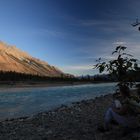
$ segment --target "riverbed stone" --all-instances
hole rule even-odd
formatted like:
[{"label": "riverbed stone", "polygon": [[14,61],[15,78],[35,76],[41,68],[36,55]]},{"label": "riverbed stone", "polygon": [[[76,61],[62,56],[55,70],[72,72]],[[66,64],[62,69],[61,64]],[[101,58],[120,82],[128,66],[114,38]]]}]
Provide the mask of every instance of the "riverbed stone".
[{"label": "riverbed stone", "polygon": [[102,97],[97,97],[94,99],[84,100],[80,102],[76,102],[69,105],[70,106],[63,105],[60,107],[51,111],[41,113],[27,117],[23,117],[10,119],[5,120],[0,122],[0,140],[130,140],[133,138],[139,137],[139,131],[136,133],[127,135],[124,137],[122,137],[120,132],[121,128],[117,128],[111,129],[113,130],[108,133],[103,133],[97,132],[97,128],[98,126],[103,124],[104,114],[105,112],[112,102],[113,99],[111,93],[110,95],[100,96]]}]

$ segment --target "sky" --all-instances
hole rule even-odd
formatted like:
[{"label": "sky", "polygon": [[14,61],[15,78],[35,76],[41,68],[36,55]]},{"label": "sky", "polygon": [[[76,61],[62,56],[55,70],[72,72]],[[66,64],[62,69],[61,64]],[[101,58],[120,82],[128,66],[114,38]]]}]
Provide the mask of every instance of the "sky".
[{"label": "sky", "polygon": [[114,50],[117,45],[123,45],[127,46],[129,52],[135,56],[135,58],[140,59],[140,33],[137,28],[130,25],[138,18],[140,18],[140,0],[0,0],[0,40],[10,45],[14,45],[22,50],[27,52],[31,55],[40,59],[46,61],[51,65],[56,66],[64,72],[73,74],[77,76],[80,75],[86,75],[88,74],[93,75],[98,73],[98,71],[92,69],[94,64],[96,64],[96,60],[100,57],[106,60],[108,60],[112,58],[111,52]]}]

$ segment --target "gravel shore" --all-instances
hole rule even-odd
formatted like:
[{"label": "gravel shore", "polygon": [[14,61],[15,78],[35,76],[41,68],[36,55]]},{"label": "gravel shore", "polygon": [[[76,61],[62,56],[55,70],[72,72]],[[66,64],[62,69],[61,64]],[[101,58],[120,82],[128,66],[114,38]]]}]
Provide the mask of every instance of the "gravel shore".
[{"label": "gravel shore", "polygon": [[110,132],[104,134],[97,131],[97,127],[101,124],[103,124],[103,117],[106,110],[110,105],[112,102],[112,95],[104,95],[106,96],[97,97],[97,98],[79,102],[73,103],[69,106],[62,105],[62,106],[54,110],[47,112],[43,112],[33,116],[7,120],[0,122],[0,140],[132,140],[133,137],[136,138],[140,139],[139,135],[137,134],[122,136],[121,133],[123,128],[119,127],[115,127],[113,128],[115,129]]}]

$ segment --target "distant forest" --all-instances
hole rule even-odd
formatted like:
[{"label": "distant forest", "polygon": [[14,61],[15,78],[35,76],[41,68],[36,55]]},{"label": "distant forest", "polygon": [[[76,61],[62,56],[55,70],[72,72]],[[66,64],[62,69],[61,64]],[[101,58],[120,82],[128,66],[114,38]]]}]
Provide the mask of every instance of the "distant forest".
[{"label": "distant forest", "polygon": [[[115,77],[111,76],[107,74],[97,75],[99,74],[92,76],[89,75],[76,77],[66,76],[63,74],[59,77],[51,77],[35,75],[22,73],[19,73],[11,71],[8,72],[0,71],[0,84],[7,82],[12,84],[14,82],[66,82],[64,81],[73,82],[94,82],[92,83],[97,82],[117,82]],[[133,73],[131,73],[136,80],[136,81],[140,81],[140,71]]]},{"label": "distant forest", "polygon": [[0,84],[2,84],[3,82],[3,84],[8,82],[10,85],[10,83],[12,84],[14,82],[58,82],[56,81],[60,82],[63,81],[61,82],[68,81],[72,82],[85,81],[91,81],[93,80],[88,77],[90,76],[86,77],[83,77],[79,78],[68,75],[68,76],[63,74],[59,77],[51,77],[35,75],[22,73],[19,73],[11,71],[3,72],[5,71],[0,71]]}]

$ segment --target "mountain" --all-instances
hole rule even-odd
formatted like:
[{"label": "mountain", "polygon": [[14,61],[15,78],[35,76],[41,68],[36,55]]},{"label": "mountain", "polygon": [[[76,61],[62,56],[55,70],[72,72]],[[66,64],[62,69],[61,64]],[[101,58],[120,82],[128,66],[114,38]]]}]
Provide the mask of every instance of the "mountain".
[{"label": "mountain", "polygon": [[42,76],[57,77],[64,75],[67,75],[60,70],[54,66],[49,65],[48,63],[39,59],[35,58],[31,56],[27,53],[21,50],[14,46],[7,45],[7,44],[0,41],[0,71],[12,71],[20,73],[30,74]]}]

